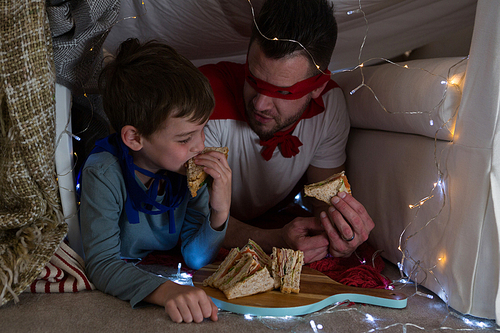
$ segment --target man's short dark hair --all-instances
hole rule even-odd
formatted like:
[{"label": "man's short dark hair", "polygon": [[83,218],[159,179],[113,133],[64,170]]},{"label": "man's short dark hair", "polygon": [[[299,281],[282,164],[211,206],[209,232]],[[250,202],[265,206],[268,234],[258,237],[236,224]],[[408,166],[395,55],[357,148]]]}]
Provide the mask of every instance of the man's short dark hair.
[{"label": "man's short dark hair", "polygon": [[114,130],[119,133],[124,125],[134,126],[140,134],[147,138],[161,128],[168,116],[179,117],[188,117],[191,121],[202,123],[208,119],[214,107],[215,102],[212,90],[208,80],[190,61],[176,52],[171,46],[155,41],[150,41],[142,44],[136,39],[128,39],[120,45],[118,52],[115,58],[104,67],[99,78],[99,85],[103,98],[103,108]]},{"label": "man's short dark hair", "polygon": [[[330,62],[337,38],[337,26],[333,6],[328,0],[267,0],[263,5],[256,20],[258,28],[263,35],[269,38],[288,39],[300,42],[312,56],[315,62],[320,66],[321,70],[326,70]],[[269,40],[263,37],[254,24],[250,43],[257,41],[268,58],[278,59],[289,55],[296,51],[303,51],[306,57],[311,57],[296,43],[290,42]]]}]

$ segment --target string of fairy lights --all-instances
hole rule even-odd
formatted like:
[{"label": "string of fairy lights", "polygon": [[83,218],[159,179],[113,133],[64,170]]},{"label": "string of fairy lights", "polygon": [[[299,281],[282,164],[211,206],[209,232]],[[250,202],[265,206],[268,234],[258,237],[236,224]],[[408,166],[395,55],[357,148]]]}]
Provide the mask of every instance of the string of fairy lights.
[{"label": "string of fairy lights", "polygon": [[[369,24],[366,14],[363,10],[362,1],[358,0],[358,9],[347,11],[347,15],[361,14],[365,24],[365,33],[360,46],[358,57],[358,63],[355,67],[337,72],[331,75],[347,71],[352,72],[358,71],[361,78],[360,84],[349,92],[352,96],[361,89],[368,89],[379,106],[388,114],[405,114],[410,115],[429,114],[429,124],[433,127],[432,113],[442,107],[451,86],[461,94],[461,83],[451,75],[453,69],[468,58],[464,58],[449,68],[448,77],[439,76],[423,68],[416,68],[394,62],[385,58],[373,58],[363,61],[362,56],[364,47],[368,38]],[[444,88],[442,96],[436,105],[430,110],[390,110],[384,106],[373,89],[365,81],[364,69],[366,65],[375,61],[384,62],[404,69],[424,71],[440,80]],[[433,271],[437,263],[425,268],[418,259],[413,258],[407,248],[408,241],[433,222],[442,213],[447,201],[446,188],[443,183],[447,171],[441,169],[437,148],[437,134],[454,119],[458,110],[457,106],[450,118],[443,123],[436,131],[434,139],[434,162],[438,179],[431,187],[430,194],[415,203],[407,205],[411,210],[415,209],[414,219],[408,223],[400,235],[398,249],[402,256],[398,266],[402,279],[393,282],[400,282],[402,286],[412,284],[415,288],[415,294],[431,298],[431,296],[418,291],[417,273],[423,272],[432,276],[443,291],[444,299],[450,315],[459,316],[451,310],[448,304],[448,296],[445,289],[438,280]],[[298,325],[308,324],[315,333],[325,328],[320,324],[315,322],[314,318],[322,315],[347,311],[356,311],[362,314],[368,322],[375,321],[373,317],[356,307],[341,307],[346,302],[339,302],[331,306],[305,316],[294,318]],[[438,195],[442,198],[438,211],[422,226],[411,234],[407,235],[410,228],[415,221],[419,211],[427,202]],[[269,40],[290,42],[298,44],[309,56],[315,67],[322,73],[326,75],[321,69],[311,54],[299,41],[273,36],[265,36],[260,30],[257,24],[255,13],[251,0],[247,0],[249,5],[253,21],[257,30],[264,38]],[[63,136],[67,135],[76,140],[81,140],[77,135],[88,130],[90,126],[90,122],[78,133],[72,133],[69,129],[71,125],[71,117],[64,129],[59,135],[56,141],[56,149],[61,141]],[[103,34],[101,38],[105,38],[110,30],[122,21],[138,18],[147,14],[145,0],[139,0],[141,3],[142,13],[122,18],[113,23]],[[394,323],[383,327],[378,327],[375,331],[382,331],[395,327],[401,327],[405,332],[407,328],[426,329],[411,323]],[[265,317],[244,316],[249,320],[258,320],[270,329],[281,329],[267,322]],[[481,328],[488,327],[482,321],[464,320],[468,325]],[[58,174],[57,177],[64,176],[73,173],[79,157],[74,153],[75,160],[71,170],[63,174]],[[412,265],[408,273],[404,274],[404,267],[407,260]],[[83,96],[89,100],[91,109],[91,115],[94,116],[94,109],[85,91]],[[223,311],[219,315],[240,315]],[[101,52],[92,46],[89,52]],[[76,190],[61,187],[64,191],[73,192]],[[359,261],[365,264],[366,260],[358,256]],[[78,213],[75,213],[64,217],[68,219]],[[475,328],[459,330],[474,331]],[[451,329],[443,326],[439,329]],[[380,250],[373,255],[379,255]],[[99,41],[96,45],[102,45]],[[435,259],[439,263],[440,258]],[[290,331],[295,329],[291,326]],[[366,332],[373,332],[373,329]]]},{"label": "string of fairy lights", "polygon": [[[259,324],[266,329],[277,331],[298,332],[311,331],[315,333],[326,332],[333,332],[332,327],[326,327],[321,323],[321,319],[325,316],[329,316],[331,320],[343,323],[346,321],[358,323],[359,332],[365,333],[382,332],[395,332],[394,329],[401,329],[401,332],[420,331],[428,331],[429,329],[423,326],[412,323],[395,322],[390,318],[379,318],[367,312],[363,305],[357,305],[350,304],[349,299],[344,301],[338,302],[321,310],[304,316],[288,316],[282,317],[264,316],[244,315],[245,319]],[[492,325],[484,321],[468,316],[463,316],[453,311],[449,311],[441,321],[440,327],[432,330],[441,331],[466,332],[476,332],[480,330],[492,329]],[[239,317],[242,315],[227,311],[219,312],[219,321],[223,317]],[[456,324],[457,317],[466,327]],[[366,328],[371,325],[375,328]],[[363,322],[368,325],[362,325]]]},{"label": "string of fairy lights", "polygon": [[[442,77],[422,68],[418,68],[410,67],[406,64],[397,63],[385,58],[372,58],[362,62],[362,53],[368,34],[368,20],[365,13],[362,8],[361,0],[358,0],[358,9],[347,13],[349,15],[357,13],[362,13],[366,26],[365,35],[361,44],[358,59],[359,64],[352,69],[344,70],[351,71],[359,70],[361,77],[361,83],[355,88],[349,92],[352,95],[362,88],[368,89],[380,107],[388,114],[405,114],[409,115],[428,114],[430,126],[434,125],[431,117],[432,113],[442,107],[448,92],[448,87],[453,87],[461,93],[461,87],[456,77],[451,76],[452,70],[466,60],[467,58],[462,59],[449,68],[448,77]],[[414,110],[396,111],[388,110],[379,99],[377,95],[374,91],[365,81],[365,76],[363,70],[366,63],[370,63],[377,60],[385,62],[398,67],[409,70],[417,70],[424,71],[442,80],[441,82],[444,86],[442,97],[434,107],[430,110]],[[398,264],[401,276],[400,282],[404,284],[415,282],[415,294],[420,295],[421,293],[417,291],[417,275],[419,270],[432,275],[442,291],[446,305],[449,307],[449,298],[445,289],[432,270],[438,265],[436,264],[431,267],[423,267],[421,261],[413,258],[407,249],[408,241],[433,222],[442,212],[446,204],[446,190],[444,184],[444,180],[445,170],[442,170],[438,159],[437,142],[438,132],[442,130],[446,125],[454,119],[459,108],[458,105],[452,114],[436,131],[434,138],[434,163],[436,170],[438,180],[433,184],[429,195],[421,199],[416,203],[407,205],[411,209],[416,209],[413,220],[409,222],[400,234],[398,250],[401,252],[402,257]],[[441,204],[436,214],[431,217],[420,229],[405,237],[408,230],[415,223],[419,211],[426,202],[435,197],[435,191],[439,191],[442,197]],[[404,274],[404,267],[407,260],[413,264],[408,274]],[[430,295],[423,294],[422,296],[431,297]],[[438,262],[442,258],[437,258]]]},{"label": "string of fairy lights", "polygon": [[[446,190],[444,184],[444,180],[445,170],[442,170],[438,160],[437,141],[438,132],[442,130],[446,125],[454,119],[459,108],[458,105],[450,117],[436,131],[434,139],[434,163],[438,180],[432,186],[429,195],[421,199],[416,203],[407,205],[411,209],[416,209],[413,220],[408,223],[399,236],[399,244],[398,249],[401,253],[401,260],[397,263],[401,276],[400,282],[404,285],[414,282],[415,288],[415,295],[419,295],[431,298],[431,295],[421,293],[417,290],[418,284],[417,273],[424,272],[425,276],[421,283],[424,282],[428,274],[432,276],[442,292],[442,297],[449,309],[449,298],[445,289],[433,271],[437,264],[434,264],[430,267],[424,267],[421,261],[412,257],[407,248],[408,241],[414,237],[436,220],[443,210],[446,204],[447,200]],[[362,9],[361,0],[359,0],[359,8],[356,12],[362,13],[366,23],[366,33],[360,48],[359,59],[360,64],[350,71],[359,69],[361,76],[361,83],[354,89],[350,91],[351,96],[363,87],[369,90],[378,104],[386,113],[393,114],[406,114],[413,115],[425,113],[429,115],[429,122],[432,127],[434,121],[430,118],[433,111],[438,110],[443,104],[448,92],[448,87],[453,87],[461,93],[461,87],[457,79],[449,75],[453,69],[467,59],[466,57],[450,67],[447,77],[443,77],[441,82],[444,86],[443,94],[441,99],[432,110],[422,111],[417,110],[403,111],[393,111],[389,110],[382,104],[377,95],[371,87],[365,83],[365,77],[363,72],[364,64],[375,60],[380,60],[405,69],[424,71],[431,75],[437,76],[435,74],[422,68],[412,68],[407,65],[403,65],[396,63],[384,58],[372,59],[361,63],[361,56],[368,32],[368,21],[365,13]],[[415,222],[420,210],[426,202],[435,197],[437,191],[439,191],[442,199],[438,211],[417,230],[410,235],[406,235],[409,229]],[[405,274],[404,269],[406,260],[410,262],[409,272]],[[439,257],[436,262],[443,260]]]}]

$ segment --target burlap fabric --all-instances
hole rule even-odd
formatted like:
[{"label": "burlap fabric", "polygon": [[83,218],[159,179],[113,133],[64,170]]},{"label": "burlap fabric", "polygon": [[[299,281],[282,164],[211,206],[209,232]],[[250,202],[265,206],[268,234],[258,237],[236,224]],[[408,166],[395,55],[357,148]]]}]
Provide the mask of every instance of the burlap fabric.
[{"label": "burlap fabric", "polygon": [[56,250],[67,232],[67,225],[63,221],[59,199],[54,160],[55,142],[55,99],[55,76],[50,29],[45,9],[45,0],[0,0],[0,94],[1,106],[0,129],[1,133],[0,142],[1,151],[0,172],[0,295],[1,305],[15,298],[35,279]]}]

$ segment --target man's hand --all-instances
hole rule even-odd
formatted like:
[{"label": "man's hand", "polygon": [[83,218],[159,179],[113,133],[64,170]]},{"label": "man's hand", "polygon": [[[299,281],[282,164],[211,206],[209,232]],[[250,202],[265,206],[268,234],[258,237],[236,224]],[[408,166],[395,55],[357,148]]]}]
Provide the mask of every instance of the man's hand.
[{"label": "man's hand", "polygon": [[325,230],[329,240],[329,253],[335,257],[348,257],[355,251],[358,246],[367,240],[370,232],[374,227],[374,222],[368,214],[364,206],[351,196],[345,192],[341,192],[330,200],[333,206],[329,207],[328,212],[321,212],[320,217],[321,223]]},{"label": "man's hand", "polygon": [[307,263],[319,260],[325,257],[328,253],[329,245],[329,241],[322,227],[314,217],[297,217],[282,228],[282,237],[287,246],[288,247],[296,250],[300,250],[304,252],[304,262]]}]

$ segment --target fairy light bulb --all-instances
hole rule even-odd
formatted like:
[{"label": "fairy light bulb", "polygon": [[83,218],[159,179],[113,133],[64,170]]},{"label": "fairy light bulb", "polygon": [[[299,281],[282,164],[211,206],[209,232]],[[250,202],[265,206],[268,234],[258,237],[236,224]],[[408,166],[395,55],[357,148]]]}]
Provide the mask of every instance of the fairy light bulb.
[{"label": "fairy light bulb", "polygon": [[361,11],[360,9],[355,9],[357,10],[353,10],[347,11],[347,15],[352,15],[358,13],[362,12]]},{"label": "fairy light bulb", "polygon": [[318,331],[317,326],[314,320],[310,320],[310,322],[309,323],[314,333],[317,333]]},{"label": "fairy light bulb", "polygon": [[68,131],[66,131],[67,133],[68,134],[72,137],[77,141],[80,142],[81,140],[82,139],[78,136]]},{"label": "fairy light bulb", "polygon": [[363,82],[362,84],[361,84],[357,87],[354,89],[350,91],[350,95],[352,95],[357,92],[360,88],[364,86]]},{"label": "fairy light bulb", "polygon": [[367,321],[371,322],[375,322],[375,318],[371,315],[370,314],[366,314],[366,316],[365,316]]},{"label": "fairy light bulb", "polygon": [[448,85],[452,85],[455,86],[459,85],[460,81],[460,78],[456,75],[452,77],[451,80],[448,81]]}]

